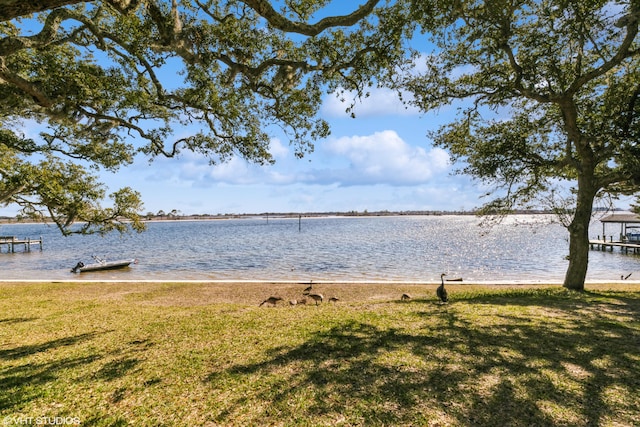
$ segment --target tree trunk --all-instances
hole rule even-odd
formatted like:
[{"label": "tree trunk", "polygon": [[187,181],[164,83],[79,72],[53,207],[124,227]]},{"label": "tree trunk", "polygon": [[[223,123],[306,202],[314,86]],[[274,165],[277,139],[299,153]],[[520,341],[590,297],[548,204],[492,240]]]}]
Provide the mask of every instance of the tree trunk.
[{"label": "tree trunk", "polygon": [[588,267],[589,247],[589,227],[591,219],[593,204],[595,197],[595,191],[591,180],[578,178],[577,203],[574,217],[568,228],[569,234],[569,265],[567,269],[563,286],[568,289],[578,291],[584,291],[584,284],[586,277]]},{"label": "tree trunk", "polygon": [[565,277],[563,286],[569,290],[583,291],[588,267],[588,256],[589,252],[588,233],[588,223],[583,225],[583,220],[577,220],[578,217],[576,216],[569,227],[569,265]]}]

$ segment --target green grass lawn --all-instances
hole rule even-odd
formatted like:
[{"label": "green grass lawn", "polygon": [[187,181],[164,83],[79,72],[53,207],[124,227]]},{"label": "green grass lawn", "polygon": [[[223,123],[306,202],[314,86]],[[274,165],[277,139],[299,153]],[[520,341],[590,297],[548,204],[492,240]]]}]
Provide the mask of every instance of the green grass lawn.
[{"label": "green grass lawn", "polygon": [[[50,283],[0,284],[0,425],[73,424],[85,426],[250,426],[261,425],[428,426],[640,426],[640,286],[591,286],[586,293],[571,293],[559,287],[483,287],[459,285],[449,287],[450,304],[437,304],[432,285],[315,285],[326,296],[340,296],[338,304],[291,306],[287,301],[298,294],[300,285],[248,284]],[[286,298],[275,307],[257,306],[272,293]],[[412,293],[413,299],[404,303],[398,299],[402,292]]]}]

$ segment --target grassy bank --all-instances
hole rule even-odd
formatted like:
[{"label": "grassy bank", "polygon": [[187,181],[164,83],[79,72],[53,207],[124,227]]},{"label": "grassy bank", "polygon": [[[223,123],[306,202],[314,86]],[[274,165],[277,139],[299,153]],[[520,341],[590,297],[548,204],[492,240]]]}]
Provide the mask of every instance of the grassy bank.
[{"label": "grassy bank", "polygon": [[[435,303],[435,285],[316,285],[317,292],[341,298],[336,304],[289,306],[288,299],[298,298],[304,285],[280,284],[25,283],[0,285],[0,425],[48,423],[78,423],[84,426],[348,425],[621,426],[640,425],[640,285],[590,286],[589,293],[575,294],[554,286],[502,287],[448,285],[451,301],[447,306]],[[275,307],[257,306],[262,300],[275,293],[286,299]],[[408,303],[398,299],[404,291],[414,296]]]}]

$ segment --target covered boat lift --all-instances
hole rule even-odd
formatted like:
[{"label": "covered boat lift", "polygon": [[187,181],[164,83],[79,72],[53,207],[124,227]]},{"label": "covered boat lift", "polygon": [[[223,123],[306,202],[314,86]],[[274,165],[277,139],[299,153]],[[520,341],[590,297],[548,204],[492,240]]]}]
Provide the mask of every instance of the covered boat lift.
[{"label": "covered boat lift", "polygon": [[[606,226],[609,224],[619,224],[620,228],[618,243],[640,243],[640,216],[634,213],[628,212],[616,212],[599,219],[603,226],[602,231],[602,240],[606,240],[607,233],[606,232]],[[613,241],[613,235],[609,238]]]},{"label": "covered boat lift", "polygon": [[[590,245],[592,249],[596,248],[602,250],[608,249],[613,250],[613,247],[619,247],[622,251],[627,252],[640,253],[640,216],[630,212],[616,212],[600,219],[602,226],[602,237],[598,236],[597,240],[590,240]],[[619,225],[620,229],[618,238],[615,241],[613,235],[609,235],[609,240],[607,240],[607,225],[611,224]]]}]

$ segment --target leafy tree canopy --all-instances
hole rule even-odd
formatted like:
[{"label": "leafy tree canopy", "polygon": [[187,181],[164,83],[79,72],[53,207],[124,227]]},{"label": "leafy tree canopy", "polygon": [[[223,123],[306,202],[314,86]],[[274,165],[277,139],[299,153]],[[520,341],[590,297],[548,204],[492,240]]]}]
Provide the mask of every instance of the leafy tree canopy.
[{"label": "leafy tree canopy", "polygon": [[[139,229],[140,195],[128,188],[113,195],[114,207],[104,211],[99,204],[105,192],[94,176],[96,168],[113,171],[132,162],[135,155],[173,157],[187,149],[206,157],[212,165],[240,156],[258,164],[271,164],[268,129],[274,124],[286,131],[299,158],[313,150],[313,140],[329,135],[328,123],[316,116],[324,91],[341,88],[363,93],[379,74],[403,57],[404,28],[397,25],[397,17],[405,13],[404,3],[388,4],[381,0],[349,3],[350,12],[331,15],[330,0],[290,0],[274,2],[263,0],[111,0],[89,2],[73,0],[46,0],[35,2],[7,0],[0,4],[0,99],[0,147],[3,157],[0,166],[0,204],[18,203],[29,216],[51,216],[66,234],[74,221],[86,221],[93,225],[80,232],[104,231],[116,228],[118,219],[132,220]],[[26,137],[23,128],[32,121],[47,127],[38,138]],[[175,131],[195,124],[198,130],[188,134]]]},{"label": "leafy tree canopy", "polygon": [[[498,187],[500,196],[486,205],[489,212],[507,212],[514,207],[551,200],[553,206],[571,214],[566,224],[570,235],[570,254],[565,286],[572,289],[583,289],[588,263],[588,228],[594,201],[598,197],[637,193],[640,189],[640,56],[638,30],[640,3],[636,0],[616,2],[600,0],[504,0],[436,2],[415,0],[412,7],[411,21],[430,43],[414,53],[416,67],[393,80],[395,86],[412,94],[411,102],[426,111],[449,105],[459,100],[466,101],[456,120],[432,134],[433,139],[463,165],[460,171]],[[568,182],[572,194],[564,195],[561,203],[558,195]],[[426,46],[435,46],[433,53]]]}]

